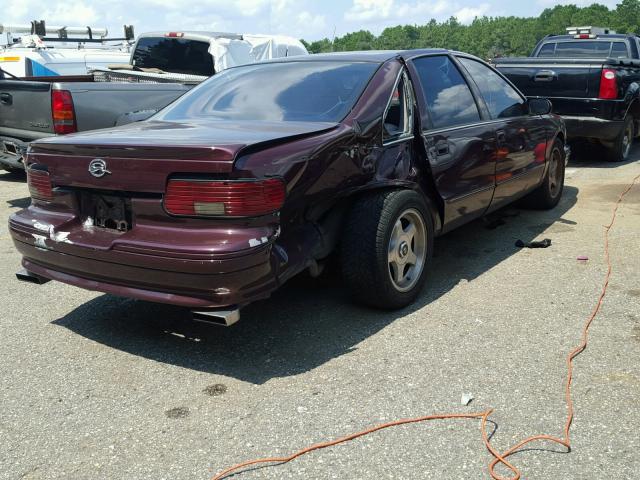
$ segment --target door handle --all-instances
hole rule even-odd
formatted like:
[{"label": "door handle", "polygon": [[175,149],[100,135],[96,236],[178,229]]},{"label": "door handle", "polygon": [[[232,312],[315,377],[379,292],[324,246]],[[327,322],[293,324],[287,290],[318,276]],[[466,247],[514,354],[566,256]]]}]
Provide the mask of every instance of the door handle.
[{"label": "door handle", "polygon": [[500,143],[502,143],[506,142],[506,134],[504,131],[500,130],[496,132],[497,141]]},{"label": "door handle", "polygon": [[444,142],[436,144],[436,152],[437,156],[444,156],[449,154],[450,152],[449,146],[448,142]]},{"label": "door handle", "polygon": [[554,80],[557,76],[556,72],[555,72],[551,70],[541,70],[536,73],[534,77],[534,81],[537,82],[550,82]]},{"label": "door handle", "polygon": [[7,105],[11,105],[12,103],[12,95],[8,93],[1,93],[0,96],[0,103]]}]

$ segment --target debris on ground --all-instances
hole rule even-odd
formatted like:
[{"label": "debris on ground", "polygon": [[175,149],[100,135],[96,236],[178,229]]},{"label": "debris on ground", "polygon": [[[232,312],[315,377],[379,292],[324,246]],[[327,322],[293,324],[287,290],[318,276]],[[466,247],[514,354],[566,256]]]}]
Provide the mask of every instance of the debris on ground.
[{"label": "debris on ground", "polygon": [[551,239],[545,239],[541,241],[539,241],[525,242],[521,240],[517,240],[515,243],[515,246],[521,248],[545,248],[550,247],[552,243]]},{"label": "debris on ground", "polygon": [[474,398],[473,395],[469,394],[463,394],[461,398],[461,405],[466,406],[467,406],[471,403]]}]

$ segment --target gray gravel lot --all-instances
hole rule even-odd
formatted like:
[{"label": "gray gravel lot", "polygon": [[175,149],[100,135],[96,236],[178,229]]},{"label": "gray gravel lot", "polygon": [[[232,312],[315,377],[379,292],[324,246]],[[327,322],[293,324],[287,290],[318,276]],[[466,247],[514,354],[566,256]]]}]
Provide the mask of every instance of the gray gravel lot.
[{"label": "gray gravel lot", "polygon": [[[13,278],[20,262],[7,233],[6,217],[28,204],[26,185],[18,175],[0,174],[0,247],[2,294],[0,305],[0,479],[207,479],[226,466],[257,457],[287,454],[302,447],[396,418],[446,412],[472,412],[494,407],[495,445],[502,450],[532,433],[561,434],[566,412],[563,396],[566,352],[578,342],[580,328],[594,305],[605,271],[602,233],[619,192],[640,172],[640,161],[609,165],[581,155],[570,163],[564,199],[556,211],[544,212],[509,209],[502,225],[491,230],[480,220],[436,241],[436,256],[428,286],[415,306],[395,313],[373,311],[353,306],[338,283],[295,279],[269,300],[247,307],[239,324],[227,329],[192,324],[184,310],[89,292],[53,282],[43,286],[20,284]],[[576,407],[572,452],[566,455],[555,445],[541,444],[512,458],[526,479],[637,479],[640,458],[640,184],[628,195],[610,239],[614,271],[601,316],[593,324],[590,348],[577,360],[574,388]],[[482,445],[478,420],[439,421],[387,430],[335,448],[313,453],[284,466],[256,469],[233,478],[358,479],[487,479],[490,456]],[[552,238],[553,244],[549,249],[517,250],[514,241]],[[460,397],[467,392],[476,397],[468,407],[461,406]],[[576,262],[577,255],[588,255],[588,263]]]}]

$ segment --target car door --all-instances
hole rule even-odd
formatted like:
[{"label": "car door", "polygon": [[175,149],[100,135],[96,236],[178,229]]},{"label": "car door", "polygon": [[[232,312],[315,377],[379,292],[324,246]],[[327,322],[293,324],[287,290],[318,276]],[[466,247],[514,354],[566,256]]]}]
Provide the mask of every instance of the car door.
[{"label": "car door", "polygon": [[459,56],[458,60],[467,71],[478,89],[493,122],[497,140],[497,152],[495,176],[496,182],[495,194],[489,210],[495,210],[534,189],[540,182],[544,173],[547,132],[545,120],[541,116],[530,115],[525,98],[499,74],[487,65],[473,58]]},{"label": "car door", "polygon": [[496,140],[494,126],[484,124],[481,109],[461,71],[449,55],[443,54],[413,58],[408,63],[418,94],[422,137],[437,191],[444,200],[444,215],[443,230],[448,231],[463,223],[484,214],[491,202],[495,186]]}]

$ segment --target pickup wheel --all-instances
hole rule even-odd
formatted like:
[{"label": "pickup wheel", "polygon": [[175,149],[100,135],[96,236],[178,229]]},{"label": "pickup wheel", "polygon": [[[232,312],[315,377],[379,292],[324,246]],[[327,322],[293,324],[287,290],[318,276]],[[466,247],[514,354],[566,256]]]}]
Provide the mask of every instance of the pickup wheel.
[{"label": "pickup wheel", "polygon": [[564,143],[560,140],[556,138],[549,159],[549,165],[542,184],[535,190],[522,200],[525,207],[537,209],[552,209],[558,204],[561,198],[564,186],[565,172],[565,158]]},{"label": "pickup wheel", "polygon": [[409,190],[393,190],[364,196],[355,203],[347,219],[340,251],[343,278],[350,291],[359,302],[374,307],[386,309],[399,309],[412,303],[420,292],[426,279],[426,270],[432,259],[434,230],[433,221],[426,203],[419,193]]},{"label": "pickup wheel", "polygon": [[619,135],[614,141],[612,146],[608,148],[607,155],[607,160],[611,162],[620,162],[624,161],[628,158],[635,136],[635,128],[633,119],[631,115],[628,115],[625,120],[623,128]]}]

